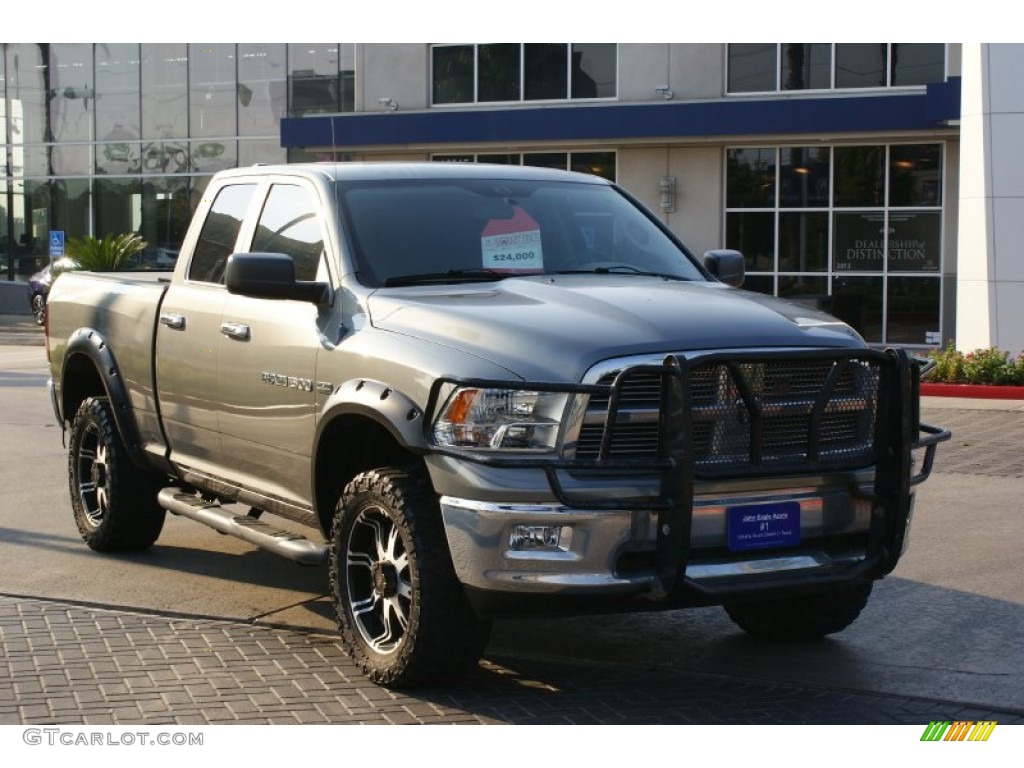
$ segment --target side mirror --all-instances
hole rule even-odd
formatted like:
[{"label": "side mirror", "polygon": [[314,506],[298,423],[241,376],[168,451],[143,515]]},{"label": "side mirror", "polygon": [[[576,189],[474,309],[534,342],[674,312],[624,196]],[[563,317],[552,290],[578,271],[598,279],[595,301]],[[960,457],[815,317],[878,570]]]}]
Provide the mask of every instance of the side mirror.
[{"label": "side mirror", "polygon": [[272,253],[235,253],[230,256],[227,262],[225,274],[225,283],[229,293],[257,298],[298,300],[319,304],[323,302],[328,292],[328,284],[319,282],[296,281],[293,258],[284,254]]},{"label": "side mirror", "polygon": [[710,273],[721,282],[736,288],[742,287],[745,277],[745,270],[744,257],[739,251],[728,249],[708,250],[704,255],[704,264]]}]

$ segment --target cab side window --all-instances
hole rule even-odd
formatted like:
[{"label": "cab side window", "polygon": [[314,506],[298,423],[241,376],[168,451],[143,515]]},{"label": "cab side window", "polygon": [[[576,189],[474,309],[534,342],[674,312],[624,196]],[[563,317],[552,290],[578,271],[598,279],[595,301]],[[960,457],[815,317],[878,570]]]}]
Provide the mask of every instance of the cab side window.
[{"label": "cab side window", "polygon": [[192,281],[219,284],[223,284],[225,268],[228,257],[234,252],[239,231],[255,187],[252,183],[224,186],[218,193],[204,223],[189,266],[188,279]]},{"label": "cab side window", "polygon": [[296,281],[313,281],[317,279],[317,274],[324,248],[322,231],[315,198],[310,191],[300,186],[285,184],[275,184],[271,188],[261,213],[251,248],[253,252],[281,253],[290,256],[294,260]]}]

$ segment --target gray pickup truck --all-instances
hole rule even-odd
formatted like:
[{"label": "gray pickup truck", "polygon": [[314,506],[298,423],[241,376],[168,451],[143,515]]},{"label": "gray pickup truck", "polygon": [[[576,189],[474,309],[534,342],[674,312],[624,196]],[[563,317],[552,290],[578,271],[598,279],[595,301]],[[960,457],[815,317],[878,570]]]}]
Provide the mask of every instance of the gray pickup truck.
[{"label": "gray pickup truck", "polygon": [[236,169],[216,175],[196,212],[172,276],[66,273],[52,286],[47,332],[52,402],[58,421],[69,429],[69,484],[75,521],[86,543],[97,551],[136,550],[154,544],[169,510],[305,564],[327,564],[343,645],[373,682],[396,687],[446,679],[476,664],[486,647],[491,618],[516,614],[605,612],[721,605],[746,632],[773,639],[812,638],[839,631],[857,618],[876,580],[892,570],[906,547],[915,485],[926,478],[945,430],[918,422],[918,363],[899,350],[871,350],[849,326],[817,311],[742,290],[743,258],[735,251],[711,251],[698,262],[656,217],[623,190],[596,177],[537,169],[435,163],[306,165]]}]

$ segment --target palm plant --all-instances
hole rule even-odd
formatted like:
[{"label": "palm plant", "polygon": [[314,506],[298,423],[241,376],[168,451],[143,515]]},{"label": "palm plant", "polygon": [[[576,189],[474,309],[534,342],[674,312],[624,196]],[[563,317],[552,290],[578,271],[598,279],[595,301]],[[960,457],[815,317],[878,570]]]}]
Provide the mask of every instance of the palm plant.
[{"label": "palm plant", "polygon": [[79,269],[90,271],[116,271],[122,268],[126,261],[146,248],[146,242],[138,235],[130,233],[115,235],[109,234],[101,238],[90,236],[68,239],[66,252],[77,264]]}]

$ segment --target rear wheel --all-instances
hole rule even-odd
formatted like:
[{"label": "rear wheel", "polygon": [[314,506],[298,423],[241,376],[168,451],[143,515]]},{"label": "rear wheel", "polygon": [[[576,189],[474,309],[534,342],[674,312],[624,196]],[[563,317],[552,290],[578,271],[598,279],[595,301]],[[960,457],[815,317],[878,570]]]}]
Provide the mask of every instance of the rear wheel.
[{"label": "rear wheel", "polygon": [[726,604],[725,609],[732,620],[747,633],[763,639],[788,641],[816,639],[843,630],[856,620],[865,606],[872,591],[872,582],[850,586],[836,587],[824,592],[795,597],[779,598]]},{"label": "rear wheel", "polygon": [[165,479],[158,473],[141,470],[132,463],[117,429],[109,401],[105,398],[89,398],[82,403],[77,412],[72,426],[69,450],[69,483],[75,522],[83,538],[90,548],[100,552],[139,550],[147,548],[155,542],[162,529],[166,512],[157,504],[157,494]]},{"label": "rear wheel", "polygon": [[343,646],[363,672],[375,683],[395,688],[430,683],[457,677],[475,666],[485,649],[491,624],[474,616],[452,566],[437,499],[422,469],[378,469],[358,475],[346,488],[337,510],[331,537],[330,579]]}]

